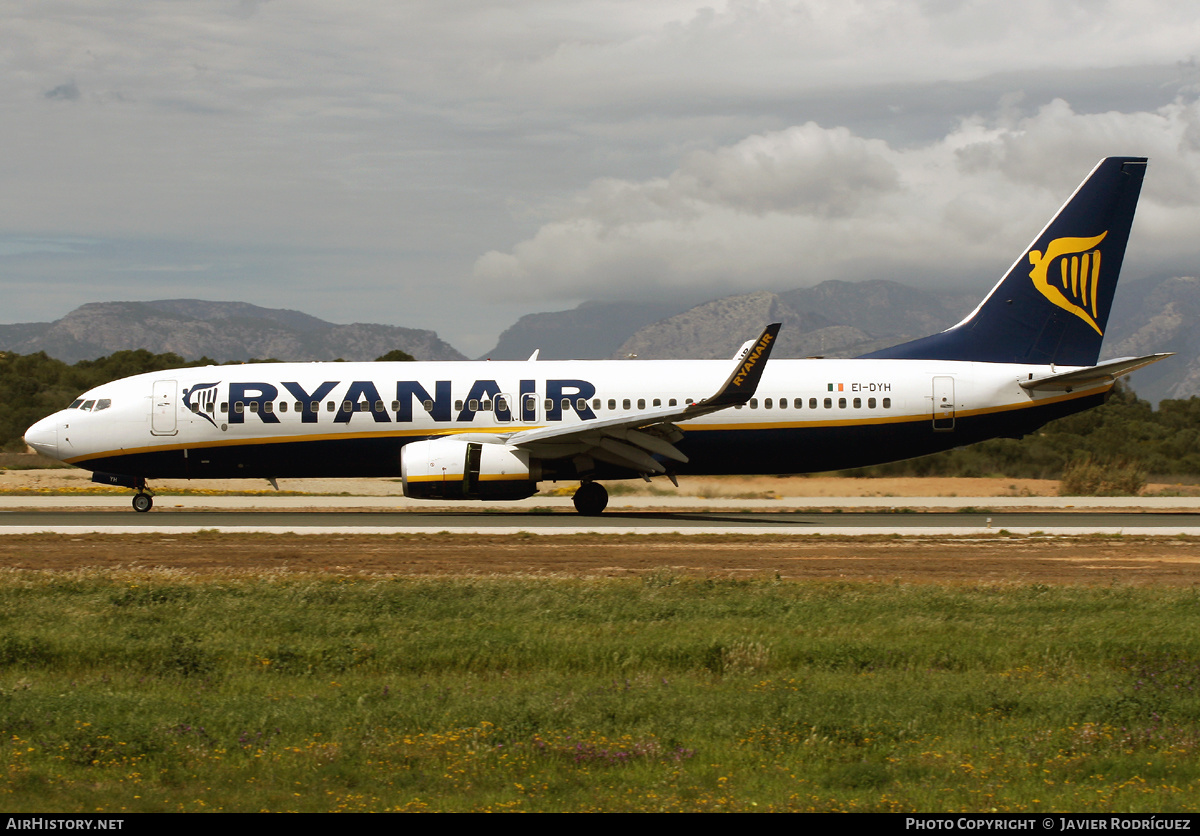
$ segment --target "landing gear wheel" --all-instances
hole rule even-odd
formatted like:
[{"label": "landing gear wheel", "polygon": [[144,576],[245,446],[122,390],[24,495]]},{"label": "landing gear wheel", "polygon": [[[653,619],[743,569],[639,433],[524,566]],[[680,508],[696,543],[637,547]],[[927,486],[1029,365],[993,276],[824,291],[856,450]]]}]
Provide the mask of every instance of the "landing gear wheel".
[{"label": "landing gear wheel", "polygon": [[132,505],[135,511],[143,513],[150,511],[153,506],[153,499],[150,494],[138,492],[132,499]]},{"label": "landing gear wheel", "polygon": [[608,498],[608,492],[600,483],[588,482],[581,485],[572,498],[576,509],[580,514],[588,516],[596,516],[602,513],[607,506]]}]

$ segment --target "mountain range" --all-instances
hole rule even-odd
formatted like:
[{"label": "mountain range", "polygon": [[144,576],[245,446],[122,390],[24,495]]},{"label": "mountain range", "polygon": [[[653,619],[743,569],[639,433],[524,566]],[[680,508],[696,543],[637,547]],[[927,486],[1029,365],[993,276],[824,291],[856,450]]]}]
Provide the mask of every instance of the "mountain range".
[{"label": "mountain range", "polygon": [[[659,302],[587,302],[571,310],[526,315],[505,331],[485,358],[525,360],[537,349],[541,359],[664,358],[726,358],[767,322],[783,322],[776,357],[851,357],[945,329],[963,318],[981,298],[981,291],[932,291],[881,280],[855,283],[828,281],[812,287],[776,293],[764,291],[735,295],[693,306]],[[126,349],[144,348],[156,353],[174,352],[190,360],[205,356],[221,361],[272,358],[282,360],[370,360],[399,348],[420,360],[461,360],[467,358],[431,331],[376,324],[334,324],[297,311],[264,308],[244,303],[193,300],[87,303],[55,322],[0,325],[0,351],[42,352],[71,363]],[[1200,394],[1200,332],[1194,326],[1200,316],[1200,277],[1148,278],[1123,285],[1110,316],[1104,358],[1174,350],[1178,356],[1135,373],[1133,388],[1151,402]]]},{"label": "mountain range", "polygon": [[191,300],[164,300],[148,302],[113,302],[85,304],[55,322],[0,325],[0,350],[24,353],[41,352],[70,363],[103,356],[119,350],[143,348],[155,353],[173,352],[191,361],[206,356],[221,362],[259,358],[285,360],[370,360],[399,348],[419,360],[462,360],[466,357],[438,337],[436,332],[376,324],[334,324],[297,311],[264,308],[244,303]]}]

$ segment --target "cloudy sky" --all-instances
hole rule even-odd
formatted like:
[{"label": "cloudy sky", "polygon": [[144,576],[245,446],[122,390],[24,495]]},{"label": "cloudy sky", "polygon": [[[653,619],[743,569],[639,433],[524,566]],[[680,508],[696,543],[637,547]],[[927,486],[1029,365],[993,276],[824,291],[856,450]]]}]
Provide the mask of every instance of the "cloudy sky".
[{"label": "cloudy sky", "polygon": [[971,0],[704,0],[439,0],[432,2],[277,0],[0,0],[0,291],[2,323],[55,319],[83,302],[189,297],[295,308],[338,322],[366,321],[433,328],[467,355],[481,354],[522,313],[570,308],[587,299],[706,299],[749,290],[795,288],[828,279],[892,278],[932,286],[966,284],[985,292],[1102,155],[1149,155],[1150,164],[1125,276],[1200,273],[1200,17],[1188,3],[1151,1]]}]

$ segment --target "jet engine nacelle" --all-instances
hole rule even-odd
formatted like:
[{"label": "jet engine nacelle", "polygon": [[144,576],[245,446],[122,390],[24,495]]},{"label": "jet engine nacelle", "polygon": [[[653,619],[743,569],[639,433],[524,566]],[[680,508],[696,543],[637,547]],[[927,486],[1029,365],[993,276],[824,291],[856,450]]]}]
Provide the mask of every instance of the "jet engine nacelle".
[{"label": "jet engine nacelle", "polygon": [[536,462],[531,465],[528,453],[499,444],[466,441],[450,438],[411,442],[403,447],[401,453],[401,466],[404,495],[411,498],[494,500],[526,498],[537,492],[537,482],[541,472]]}]

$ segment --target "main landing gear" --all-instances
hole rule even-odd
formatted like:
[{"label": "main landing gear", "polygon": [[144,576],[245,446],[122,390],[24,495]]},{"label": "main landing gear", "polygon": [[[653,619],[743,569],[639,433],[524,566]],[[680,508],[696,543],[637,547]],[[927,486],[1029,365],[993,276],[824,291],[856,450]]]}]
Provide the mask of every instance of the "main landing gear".
[{"label": "main landing gear", "polygon": [[594,482],[583,482],[573,496],[573,502],[576,509],[580,514],[588,516],[596,516],[602,513],[608,504],[608,492],[601,484]]}]

